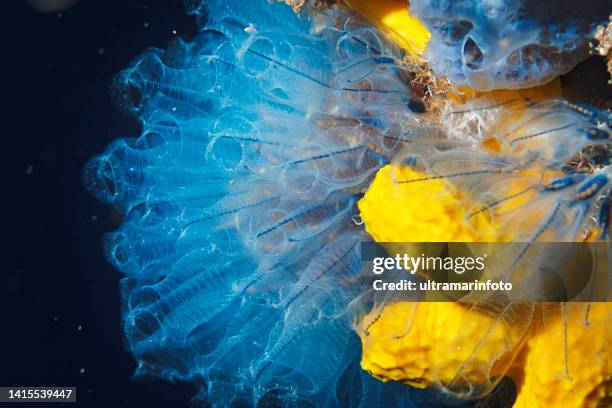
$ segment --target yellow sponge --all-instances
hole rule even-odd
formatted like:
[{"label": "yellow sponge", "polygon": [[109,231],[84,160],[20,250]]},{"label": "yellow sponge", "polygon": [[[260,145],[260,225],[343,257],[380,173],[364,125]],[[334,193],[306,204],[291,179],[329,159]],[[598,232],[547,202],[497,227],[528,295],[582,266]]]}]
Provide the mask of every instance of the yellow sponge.
[{"label": "yellow sponge", "polygon": [[[612,406],[612,370],[610,354],[612,339],[612,308],[609,303],[571,303],[551,309],[551,304],[526,305],[524,310],[513,313],[513,320],[496,320],[497,313],[486,313],[486,306],[461,303],[427,303],[400,302],[373,310],[361,320],[359,328],[363,349],[362,368],[383,381],[397,381],[421,388],[434,386],[456,390],[461,388],[491,390],[495,376],[508,375],[516,382],[518,394],[515,408],[546,406],[573,408]],[[472,208],[469,197],[445,179],[436,179],[407,167],[387,166],[379,171],[366,194],[358,204],[367,231],[377,242],[493,242],[510,240],[498,232],[500,228],[481,213],[467,221],[465,208]]]},{"label": "yellow sponge", "polygon": [[365,224],[366,231],[378,242],[474,242],[478,241],[493,242],[501,240],[496,228],[487,217],[486,213],[480,213],[467,220],[466,204],[470,200],[449,182],[443,179],[435,179],[419,182],[413,181],[427,178],[427,175],[416,171],[408,167],[387,166],[380,169],[365,195],[358,203],[361,217]]},{"label": "yellow sponge", "polygon": [[549,304],[543,316],[543,322],[539,322],[538,329],[528,341],[526,358],[523,377],[515,377],[514,380],[521,386],[514,408],[549,407],[612,407],[612,359],[610,355],[610,346],[612,346],[612,309],[609,303],[569,303],[563,306],[557,303],[551,312]]},{"label": "yellow sponge", "polygon": [[[496,322],[489,314],[472,311],[466,304],[443,302],[416,303],[412,302],[399,302],[386,307],[381,314],[372,313],[363,319],[361,329],[363,352],[361,367],[372,375],[384,381],[397,381],[421,388],[436,384],[444,386],[463,385],[485,385],[492,376],[503,373],[505,365],[512,359],[510,354],[521,341],[524,331],[517,327],[511,327],[505,321]],[[491,329],[483,341],[483,336],[487,328]]]},{"label": "yellow sponge", "polygon": [[514,380],[518,393],[514,408],[551,407],[572,408],[612,406],[612,362],[609,349],[612,344],[612,309],[609,303],[596,303],[540,304],[536,307],[530,329],[526,331],[525,326],[529,321],[511,325],[505,319],[497,322],[491,315],[472,309],[467,304],[436,302],[424,303],[400,302],[385,307],[383,311],[373,311],[363,319],[360,329],[363,352],[361,367],[382,381],[397,381],[419,388],[434,386],[455,389],[468,386],[491,390],[491,381],[497,376],[508,375]]},{"label": "yellow sponge", "polygon": [[429,32],[419,20],[409,14],[408,3],[404,0],[347,0],[346,3],[355,10],[367,18],[376,26],[381,28],[390,35],[391,39],[398,45],[408,52],[410,56],[418,60],[420,59],[431,36]]}]

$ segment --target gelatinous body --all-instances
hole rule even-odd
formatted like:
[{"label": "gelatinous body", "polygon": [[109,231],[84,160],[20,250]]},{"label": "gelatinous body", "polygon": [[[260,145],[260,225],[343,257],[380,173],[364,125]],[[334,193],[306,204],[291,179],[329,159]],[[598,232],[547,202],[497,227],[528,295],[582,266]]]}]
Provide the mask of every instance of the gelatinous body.
[{"label": "gelatinous body", "polygon": [[[515,241],[570,242],[607,237],[607,211],[600,211],[610,198],[611,120],[610,113],[584,105],[576,105],[561,99],[535,103],[517,99],[505,101],[495,106],[485,106],[482,101],[475,101],[468,107],[453,107],[448,116],[448,132],[455,134],[457,146],[438,153],[430,154],[427,160],[433,173],[442,175],[469,195],[473,200],[469,218],[485,212],[502,224],[497,227]],[[496,141],[497,149],[483,148],[492,140]]]},{"label": "gelatinous body", "polygon": [[[496,227],[505,233],[516,232],[512,237],[516,240],[530,240],[531,228],[517,228],[509,217],[521,217],[531,212],[517,211],[527,206],[541,209],[537,213],[551,213],[551,207],[543,202],[562,205],[564,217],[572,221],[563,223],[569,230],[558,230],[550,238],[550,242],[579,241],[579,231],[593,213],[608,196],[611,167],[611,113],[585,105],[577,105],[561,99],[533,102],[525,97],[515,96],[499,103],[493,103],[485,97],[463,105],[452,105],[442,121],[441,132],[445,138],[424,138],[413,142],[405,155],[398,155],[395,160],[396,165],[417,168],[417,172],[402,170],[388,177],[398,191],[404,189],[407,194],[393,193],[403,200],[417,192],[428,192],[426,185],[436,185],[445,180],[462,193],[454,199],[463,211],[468,211],[468,219],[486,211],[504,224]],[[395,214],[393,209],[375,215]],[[415,240],[427,241],[431,237],[421,237]],[[386,223],[381,219],[373,224],[382,225]],[[431,191],[429,199],[434,200],[435,194]],[[395,201],[388,201],[388,205],[395,205]]]},{"label": "gelatinous body", "polygon": [[410,9],[426,26],[433,35],[428,47],[427,57],[435,73],[446,76],[457,85],[466,85],[478,90],[485,90],[509,88],[524,88],[546,83],[556,76],[567,72],[588,55],[589,37],[596,25],[606,20],[610,11],[608,2],[601,0],[567,1],[495,0],[412,0]]},{"label": "gelatinous body", "polygon": [[[363,401],[367,404],[412,404],[411,390],[381,384],[358,371],[359,340],[351,330],[347,304],[356,297],[361,284],[358,278],[362,232],[355,226],[356,201],[367,183],[397,147],[416,137],[415,114],[411,109],[411,93],[398,50],[344,9],[333,9],[314,17],[304,13],[298,18],[288,6],[269,4],[266,0],[232,2],[218,0],[190,10],[202,23],[198,37],[190,43],[177,42],[168,50],[149,49],[117,78],[122,104],[142,121],[142,136],[117,140],[87,166],[84,179],[93,193],[125,214],[123,225],[106,240],[107,257],[125,276],[122,282],[124,301],[123,317],[128,345],[138,362],[137,375],[197,381],[201,386],[198,399],[222,406],[279,401],[286,405],[305,401],[322,406],[338,406]],[[382,387],[396,391],[382,399]]]}]

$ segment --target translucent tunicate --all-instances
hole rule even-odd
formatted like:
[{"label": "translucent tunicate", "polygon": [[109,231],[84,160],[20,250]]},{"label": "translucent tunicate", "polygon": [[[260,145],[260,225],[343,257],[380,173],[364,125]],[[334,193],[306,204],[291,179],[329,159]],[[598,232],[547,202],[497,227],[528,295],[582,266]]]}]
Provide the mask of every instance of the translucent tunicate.
[{"label": "translucent tunicate", "polygon": [[589,55],[589,39],[596,25],[606,20],[610,11],[608,2],[600,0],[572,1],[463,0],[455,1],[425,0],[412,0],[409,8],[426,26],[432,34],[426,53],[430,64],[436,74],[446,76],[455,84],[466,85],[478,90],[525,88],[546,83],[559,75],[567,72]]}]

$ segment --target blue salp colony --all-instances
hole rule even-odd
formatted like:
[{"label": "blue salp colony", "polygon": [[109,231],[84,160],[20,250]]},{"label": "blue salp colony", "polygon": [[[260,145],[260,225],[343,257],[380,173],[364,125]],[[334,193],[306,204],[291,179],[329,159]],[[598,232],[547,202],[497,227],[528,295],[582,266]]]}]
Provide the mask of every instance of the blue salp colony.
[{"label": "blue salp colony", "polygon": [[415,120],[400,52],[346,11],[332,10],[317,17],[295,15],[289,7],[269,4],[266,0],[231,2],[217,0],[189,10],[202,22],[197,38],[189,43],[177,42],[167,50],[149,49],[117,78],[122,104],[142,121],[141,137],[118,139],[85,169],[85,182],[98,198],[118,208],[126,216],[120,228],[108,236],[105,247],[109,261],[126,276],[122,281],[125,335],[138,364],[137,375],[198,381],[201,386],[197,399],[226,407],[232,402],[254,405],[259,401],[308,402],[321,406],[401,404],[413,405],[410,389],[380,383],[359,370],[360,344],[352,329],[347,304],[357,296],[361,284],[358,276],[362,233],[352,218],[357,214],[355,203],[374,173],[386,162],[390,151],[414,136],[407,130]]},{"label": "blue salp colony", "polygon": [[426,26],[433,35],[426,52],[429,63],[436,74],[446,76],[455,84],[466,85],[478,90],[524,88],[546,83],[559,75],[567,72],[588,55],[589,47],[589,36],[597,24],[607,20],[610,10],[610,3],[604,0],[563,1],[521,0],[411,0],[410,9]]}]

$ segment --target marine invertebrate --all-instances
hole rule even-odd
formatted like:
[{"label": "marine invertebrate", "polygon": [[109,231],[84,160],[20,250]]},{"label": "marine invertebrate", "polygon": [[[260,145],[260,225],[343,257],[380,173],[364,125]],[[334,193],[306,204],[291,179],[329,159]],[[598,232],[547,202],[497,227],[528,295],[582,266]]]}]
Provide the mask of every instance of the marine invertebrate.
[{"label": "marine invertebrate", "polygon": [[[359,289],[359,240],[364,236],[352,220],[360,192],[392,153],[420,134],[402,52],[344,8],[329,9],[313,17],[304,10],[299,18],[285,5],[271,5],[265,0],[238,2],[214,1],[189,9],[201,23],[199,35],[192,43],[175,42],[168,50],[149,49],[117,78],[119,101],[142,121],[141,137],[117,140],[86,166],[85,183],[97,197],[120,210],[125,217],[120,228],[106,239],[107,257],[126,276],[122,281],[124,299],[123,317],[128,345],[138,362],[137,375],[198,381],[201,386],[197,398],[217,405],[271,403],[309,403],[330,406],[363,400],[374,404],[382,385],[357,372],[359,348],[346,308]],[[414,397],[410,389],[396,389],[385,403],[394,404]]]},{"label": "marine invertebrate", "polygon": [[[594,169],[595,157],[560,171],[559,161],[585,157],[568,155],[578,136],[582,142],[610,129],[591,123],[604,117],[601,112],[557,103],[530,106],[531,115],[520,129],[508,129],[509,135],[526,139],[493,138],[485,115],[480,127],[469,114],[495,111],[478,107],[451,120],[461,132],[433,126],[422,120],[427,107],[415,90],[413,67],[399,48],[344,7],[336,6],[311,15],[306,8],[298,18],[290,8],[262,0],[236,3],[214,0],[189,8],[201,24],[198,37],[191,43],[176,42],[166,51],[148,50],[118,77],[118,93],[124,107],[143,121],[141,137],[117,140],[87,166],[84,179],[95,196],[119,209],[126,216],[119,230],[109,235],[106,244],[108,258],[123,274],[124,320],[127,342],[138,363],[137,375],[196,381],[200,386],[197,399],[221,406],[290,404],[392,406],[417,404],[420,399],[435,404],[430,395],[376,381],[358,371],[358,339],[350,329],[352,307],[362,307],[358,243],[367,237],[356,221],[357,202],[378,171],[390,162],[408,164],[426,158],[424,172],[453,180],[452,197],[461,204],[472,198],[484,207],[473,219],[496,230],[486,210],[499,209],[492,197],[508,193],[507,182],[517,179],[511,170],[524,165],[564,172],[581,189],[580,204],[564,209],[568,217],[588,217],[579,211],[594,208],[591,190],[606,191],[604,180],[588,172],[582,180],[575,168]],[[530,142],[559,136],[547,120],[577,119],[557,141],[559,151],[539,143],[535,160]],[[530,212],[529,222],[515,227],[532,233],[540,231],[533,221],[550,209],[551,199],[540,201],[543,210]],[[547,184],[555,189],[544,197],[568,198],[572,183]],[[448,173],[470,158],[470,165],[487,167],[475,173]],[[481,147],[487,139],[498,139],[499,157]],[[530,128],[549,130],[535,136]],[[401,174],[411,178],[417,173],[404,170]],[[497,110],[498,117],[515,114]],[[489,182],[483,175],[496,175]]]},{"label": "marine invertebrate", "polygon": [[610,303],[577,303],[564,304],[542,304],[541,319],[537,321],[532,334],[527,340],[523,358],[512,374],[520,388],[514,408],[524,408],[542,405],[572,407],[599,407],[609,405],[612,398],[612,357],[609,350],[612,340],[612,333],[609,328],[612,321],[612,308]]},{"label": "marine invertebrate", "polygon": [[[371,211],[362,215],[369,233],[376,238],[385,237],[386,241],[402,242],[411,241],[418,242],[430,240],[438,222],[446,217],[464,225],[463,230],[484,233],[487,229],[481,221],[476,228],[468,226],[484,213],[493,227],[515,241],[547,240],[551,242],[580,241],[594,233],[591,219],[597,220],[600,236],[607,237],[607,204],[610,198],[610,116],[607,112],[558,100],[533,103],[516,94],[514,99],[490,106],[487,97],[463,106],[454,106],[444,119],[446,139],[422,139],[413,143],[407,157],[397,161],[399,166],[416,165],[418,172],[396,169],[398,176],[392,177],[388,170],[383,170],[359,205],[363,209],[382,206],[385,197],[397,195],[401,200],[387,200],[384,205],[391,207],[381,214]],[[416,219],[405,225],[401,222],[384,222],[385,214],[413,219],[409,209],[434,214],[426,209],[430,207],[441,209],[422,230],[424,234],[416,234],[415,223],[429,218]],[[452,199],[442,200],[445,204],[435,203],[435,196],[442,191],[451,192]],[[461,240],[444,235],[442,240]],[[485,233],[490,239],[495,234]],[[472,240],[482,240],[474,235]],[[450,184],[446,187],[443,180]]]},{"label": "marine invertebrate", "polygon": [[478,214],[464,222],[468,215],[461,204],[466,200],[465,193],[457,190],[454,186],[444,179],[435,179],[425,183],[403,183],[404,180],[415,180],[428,178],[427,174],[417,172],[408,167],[392,167],[388,165],[379,170],[366,195],[358,204],[361,216],[367,232],[378,242],[444,242],[499,241],[502,237],[498,237],[499,229],[494,227],[483,213]]},{"label": "marine invertebrate", "polygon": [[[430,303],[398,302],[376,311],[364,318],[361,329],[364,352],[362,363],[363,368],[384,381],[400,381],[416,387],[439,386],[458,393],[476,394],[488,389],[505,375],[513,379],[517,389],[516,399],[512,406],[516,408],[540,406],[579,407],[607,406],[612,396],[612,359],[608,350],[612,339],[609,327],[612,317],[612,310],[609,303],[544,303],[536,305],[523,305],[516,307],[514,316],[532,315],[533,322],[517,324],[512,318],[497,322],[492,305],[469,305],[457,303]],[[481,335],[489,329],[487,338]]]},{"label": "marine invertebrate", "polygon": [[430,34],[420,21],[410,14],[407,8],[405,0],[381,0],[374,2],[366,0],[346,0],[346,3],[355,10],[366,17],[376,26],[387,30],[392,40],[407,51],[413,59],[419,60],[423,55],[426,45],[430,38]]},{"label": "marine invertebrate", "polygon": [[609,5],[604,1],[598,0],[553,2],[500,0],[490,1],[468,0],[455,1],[437,0],[413,0],[410,5],[411,11],[422,21],[432,34],[426,55],[431,66],[436,74],[446,76],[455,84],[468,86],[478,90],[525,88],[546,83],[558,75],[567,72],[588,55],[588,44],[594,26],[604,21],[609,13]]},{"label": "marine invertebrate", "polygon": [[[503,321],[496,325],[494,313],[488,313],[486,307],[470,307],[463,304],[452,302],[399,302],[386,306],[383,311],[375,310],[364,318],[360,330],[364,353],[362,359],[362,368],[384,381],[394,380],[420,388],[436,385],[453,388],[454,383],[471,384],[475,387],[487,388],[495,377],[506,373],[512,361],[514,349],[522,344],[527,327],[520,324],[512,324],[508,321]],[[483,328],[492,328],[488,337],[483,339]],[[524,313],[534,310],[520,310]],[[489,312],[495,310],[489,307]]]},{"label": "marine invertebrate", "polygon": [[[519,292],[527,293],[541,277],[540,267],[545,259],[553,269],[561,266],[559,254],[545,251],[543,256],[530,253],[530,243],[540,241],[558,242],[608,239],[610,188],[610,117],[608,112],[559,100],[535,103],[517,96],[495,105],[485,98],[451,110],[446,122],[452,137],[441,140],[419,140],[412,144],[409,153],[393,165],[381,169],[359,205],[366,229],[377,241],[390,242],[513,240],[528,243],[501,263],[512,267],[505,279],[512,280],[520,259],[528,258],[539,268],[520,272]],[[609,325],[612,313],[609,303],[536,304],[511,297],[504,300],[451,303],[417,303],[393,296],[374,297],[374,307],[359,322],[357,327],[364,349],[362,367],[380,379],[398,381],[419,387],[435,386],[463,398],[479,397],[491,391],[505,374],[514,378],[518,390],[517,407],[547,404],[574,407],[604,405],[611,395],[610,340]],[[581,273],[594,286],[597,263],[582,266]],[[451,221],[452,228],[437,228]],[[597,308],[592,322],[588,315]]]},{"label": "marine invertebrate", "polygon": [[453,88],[446,78],[435,76],[424,59],[425,48],[431,37],[430,33],[420,21],[410,13],[404,0],[382,0],[374,2],[367,0],[346,0],[347,4],[373,24],[381,29],[386,36],[408,53],[407,63],[417,66],[410,76],[411,86],[415,93],[426,101],[429,114],[426,119],[427,123],[433,124],[439,116],[439,111],[448,103],[447,92]]}]

